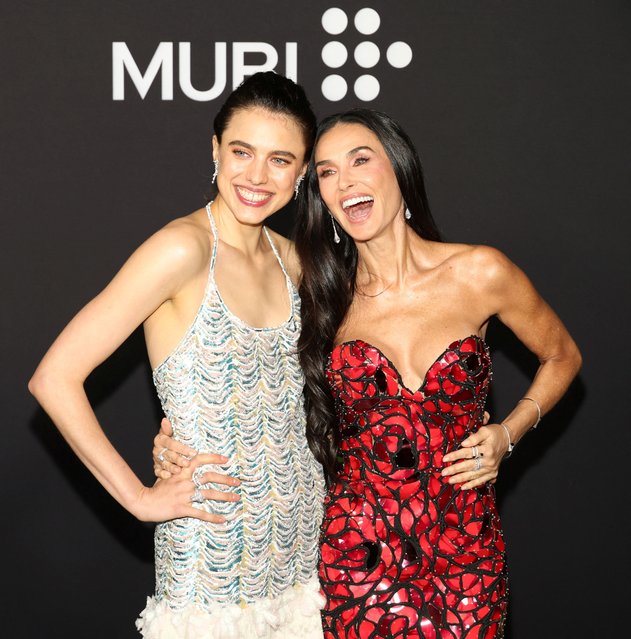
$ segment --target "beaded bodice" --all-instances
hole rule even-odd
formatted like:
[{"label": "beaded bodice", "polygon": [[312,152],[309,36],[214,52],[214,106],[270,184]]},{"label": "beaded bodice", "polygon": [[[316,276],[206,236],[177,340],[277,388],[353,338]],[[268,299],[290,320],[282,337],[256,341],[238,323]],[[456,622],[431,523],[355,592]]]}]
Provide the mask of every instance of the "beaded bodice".
[{"label": "beaded bodice", "polygon": [[218,237],[209,204],[207,209],[214,238],[207,287],[196,318],[176,349],[154,372],[154,382],[164,410],[173,425],[175,438],[200,451],[226,455],[230,461],[222,467],[205,466],[202,471],[215,470],[240,478],[240,487],[206,486],[239,493],[240,502],[206,501],[201,507],[227,517],[224,524],[208,524],[195,519],[180,519],[159,525],[156,530],[156,597],[169,599],[170,606],[177,608],[193,603],[205,609],[215,604],[251,603],[267,597],[276,597],[293,584],[306,582],[316,571],[324,483],[320,465],[315,461],[306,443],[303,398],[303,377],[296,352],[300,325],[298,294],[266,229],[265,233],[285,275],[291,303],[290,315],[281,325],[271,328],[253,328],[231,313],[223,301],[214,279]]},{"label": "beaded bodice", "polygon": [[480,427],[491,376],[491,360],[484,340],[474,335],[453,343],[434,362],[417,390],[407,388],[393,363],[379,349],[362,340],[353,340],[334,347],[326,370],[339,420],[341,469],[326,498],[321,540],[320,580],[328,601],[323,613],[324,639],[370,639],[435,637],[461,639],[501,637],[506,607],[506,572],[503,540],[492,485],[462,491],[441,475],[444,454],[459,447],[465,437]]}]

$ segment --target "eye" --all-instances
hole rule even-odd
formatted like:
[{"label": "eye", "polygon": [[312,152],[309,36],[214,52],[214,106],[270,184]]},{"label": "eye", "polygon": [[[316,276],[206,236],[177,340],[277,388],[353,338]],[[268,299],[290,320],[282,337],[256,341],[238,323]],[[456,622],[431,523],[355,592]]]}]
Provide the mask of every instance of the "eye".
[{"label": "eye", "polygon": [[290,161],[289,161],[284,158],[279,157],[275,157],[271,159],[272,163],[278,166],[286,166],[290,164]]},{"label": "eye", "polygon": [[368,158],[364,156],[359,156],[354,159],[353,165],[356,166],[364,164],[369,161],[369,158]]},{"label": "eye", "polygon": [[333,169],[328,168],[320,170],[317,176],[321,179],[333,174],[334,173]]},{"label": "eye", "polygon": [[239,149],[233,149],[233,154],[237,156],[237,157],[244,158],[249,156],[249,155],[245,150]]}]

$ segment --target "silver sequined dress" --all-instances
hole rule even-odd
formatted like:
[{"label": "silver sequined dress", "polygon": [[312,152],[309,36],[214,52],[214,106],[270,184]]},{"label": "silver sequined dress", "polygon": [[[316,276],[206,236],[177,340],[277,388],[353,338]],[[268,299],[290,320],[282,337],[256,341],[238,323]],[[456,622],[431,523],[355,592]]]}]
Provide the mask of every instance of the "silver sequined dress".
[{"label": "silver sequined dress", "polygon": [[266,235],[284,273],[291,302],[291,312],[286,322],[275,328],[252,328],[230,312],[221,297],[214,278],[218,236],[209,205],[207,209],[214,239],[208,281],[203,301],[191,326],[172,354],[154,370],[154,380],[164,412],[173,424],[175,438],[200,451],[226,455],[230,461],[223,467],[204,466],[201,471],[218,470],[242,479],[239,488],[216,487],[240,494],[239,502],[206,502],[199,507],[226,516],[225,524],[206,523],[190,517],[157,525],[155,536],[156,592],[136,623],[143,636],[154,639],[187,638],[238,639],[265,637],[310,639],[322,636],[319,610],[323,604],[317,579],[318,541],[324,491],[323,474],[306,443],[302,375],[296,351],[300,326],[298,294],[266,230]]}]

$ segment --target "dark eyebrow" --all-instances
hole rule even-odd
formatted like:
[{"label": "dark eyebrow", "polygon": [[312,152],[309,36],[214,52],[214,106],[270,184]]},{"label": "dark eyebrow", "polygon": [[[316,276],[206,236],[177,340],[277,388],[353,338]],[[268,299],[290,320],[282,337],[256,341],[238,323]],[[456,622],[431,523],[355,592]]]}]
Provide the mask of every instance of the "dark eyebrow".
[{"label": "dark eyebrow", "polygon": [[360,146],[355,148],[351,150],[347,153],[347,157],[352,155],[360,151],[364,150],[368,150],[374,153],[374,150],[370,147],[366,145],[362,146]]},{"label": "dark eyebrow", "polygon": [[[229,146],[241,146],[246,148],[252,151],[255,151],[255,149],[252,145],[240,140],[234,140],[229,142]],[[297,159],[295,155],[289,151],[279,150],[274,150],[268,155],[273,155],[287,157],[294,159]]]},{"label": "dark eyebrow", "polygon": [[[345,154],[349,157],[363,150],[367,150],[374,153],[374,150],[370,147],[366,145],[363,146],[355,147]],[[319,167],[320,165],[327,164],[331,161],[327,160],[323,160],[315,163],[315,168]]]}]

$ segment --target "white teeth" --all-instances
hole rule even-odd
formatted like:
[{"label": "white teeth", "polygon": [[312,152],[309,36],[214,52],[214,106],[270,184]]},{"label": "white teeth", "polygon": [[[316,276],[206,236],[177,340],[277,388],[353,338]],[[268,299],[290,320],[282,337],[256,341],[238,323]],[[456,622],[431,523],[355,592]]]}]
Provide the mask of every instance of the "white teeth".
[{"label": "white teeth", "polygon": [[342,204],[343,209],[346,209],[357,204],[365,202],[372,202],[373,198],[369,196],[357,196],[359,197],[354,197],[344,201]]},{"label": "white teeth", "polygon": [[237,190],[241,196],[245,199],[250,202],[255,203],[261,202],[271,197],[270,193],[255,192],[245,189],[241,187],[237,187]]}]

